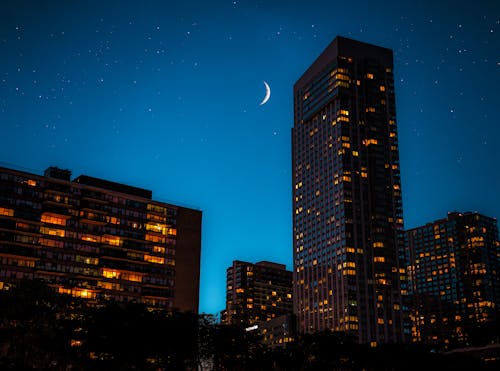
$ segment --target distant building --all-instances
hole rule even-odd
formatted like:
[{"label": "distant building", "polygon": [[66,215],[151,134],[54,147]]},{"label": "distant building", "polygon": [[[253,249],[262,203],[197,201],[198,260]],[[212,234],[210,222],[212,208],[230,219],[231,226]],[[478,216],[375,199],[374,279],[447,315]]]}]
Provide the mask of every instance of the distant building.
[{"label": "distant building", "polygon": [[490,330],[495,331],[493,323],[499,319],[497,315],[500,307],[500,244],[498,240],[498,228],[496,219],[472,212],[461,213],[453,212],[444,218],[406,232],[406,241],[410,280],[410,292],[413,303],[411,316],[413,321],[413,340],[420,342],[452,345],[457,343],[472,342],[487,334]]},{"label": "distant building", "polygon": [[269,321],[280,316],[292,313],[292,272],[286,270],[285,265],[264,261],[254,264],[241,261],[233,261],[232,266],[227,269],[227,283],[226,310],[222,313],[223,323],[248,327],[262,322]]},{"label": "distant building", "polygon": [[338,36],[321,54],[294,85],[294,125],[292,129],[293,246],[294,268],[294,311],[297,317],[299,331],[308,333],[327,329],[349,333],[360,343],[376,344],[403,341],[410,332],[406,315],[405,298],[407,294],[407,280],[404,259],[404,239],[401,185],[396,115],[392,50]]},{"label": "distant building", "polygon": [[258,325],[258,329],[262,337],[263,343],[269,347],[273,348],[278,347],[286,346],[287,343],[294,341],[296,334],[296,320],[293,314],[287,314],[274,318],[271,320],[266,322],[262,322]]},{"label": "distant building", "polygon": [[198,312],[202,212],[153,200],[151,191],[83,175],[71,180],[71,171],[51,167],[42,176],[11,169],[0,167],[0,289],[24,279],[42,279],[59,292],[92,301],[109,300],[142,303],[152,308],[177,309],[184,311]]}]

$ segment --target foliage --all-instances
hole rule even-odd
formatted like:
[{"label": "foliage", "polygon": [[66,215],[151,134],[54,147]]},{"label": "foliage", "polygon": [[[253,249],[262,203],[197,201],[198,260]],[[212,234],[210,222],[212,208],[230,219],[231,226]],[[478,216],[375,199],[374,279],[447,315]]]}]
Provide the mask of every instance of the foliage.
[{"label": "foliage", "polygon": [[458,354],[444,355],[424,346],[405,344],[380,345],[374,348],[357,344],[343,333],[325,332],[303,335],[283,348],[265,348],[254,332],[246,332],[243,328],[218,324],[211,316],[186,313],[151,311],[141,305],[128,303],[109,303],[105,305],[89,305],[83,300],[59,295],[42,282],[29,281],[0,293],[0,370],[30,369],[75,370],[112,370],[116,369],[139,370],[213,370],[222,371],[265,370],[287,371],[300,370],[412,370],[433,369],[486,369],[481,361]]}]

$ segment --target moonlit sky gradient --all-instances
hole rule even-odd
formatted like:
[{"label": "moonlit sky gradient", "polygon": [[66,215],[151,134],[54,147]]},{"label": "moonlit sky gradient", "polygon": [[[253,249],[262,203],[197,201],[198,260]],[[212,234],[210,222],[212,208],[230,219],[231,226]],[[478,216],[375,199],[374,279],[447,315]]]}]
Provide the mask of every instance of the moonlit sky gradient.
[{"label": "moonlit sky gradient", "polygon": [[[225,307],[225,271],[234,259],[252,261],[269,260],[292,265],[291,189],[291,148],[290,129],[293,123],[292,85],[337,34],[394,49],[396,92],[405,224],[408,229],[445,216],[448,211],[478,211],[493,217],[500,217],[500,113],[500,2],[496,1],[377,1],[174,1],[47,1],[1,0],[0,11],[0,165],[40,173],[50,165],[71,169],[74,176],[86,174],[153,190],[153,199],[203,209],[203,228],[200,311],[214,313]],[[265,94],[264,79],[272,88],[271,98],[264,106],[258,106]]]}]

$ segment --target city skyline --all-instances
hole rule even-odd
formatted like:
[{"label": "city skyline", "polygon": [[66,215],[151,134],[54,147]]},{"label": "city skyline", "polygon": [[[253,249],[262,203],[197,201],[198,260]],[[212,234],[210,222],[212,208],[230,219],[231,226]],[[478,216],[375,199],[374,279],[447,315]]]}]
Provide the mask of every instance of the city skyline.
[{"label": "city skyline", "polygon": [[[498,43],[499,5],[481,4],[471,10],[462,2],[436,4],[429,2],[414,8],[387,2],[385,7],[364,2],[344,8],[316,0],[306,5],[293,1],[287,9],[282,2],[221,2],[211,6],[198,1],[170,6],[149,2],[136,6],[130,2],[116,3],[79,2],[71,6],[59,1],[47,7],[40,2],[28,1],[22,3],[6,2],[1,4],[0,52],[7,57],[0,60],[0,122],[4,138],[0,156],[1,165],[26,168],[39,174],[49,165],[153,190],[160,200],[198,208],[204,212],[200,296],[200,311],[214,313],[224,308],[226,267],[235,259],[250,261],[270,260],[292,266],[290,129],[293,123],[292,85],[337,34],[395,49],[396,108],[399,132],[405,229],[434,220],[449,211],[478,211],[498,218],[500,206],[495,190],[500,189],[500,176],[495,171],[499,156],[499,115],[496,109],[499,60],[495,47]],[[266,105],[258,106],[265,94],[263,80],[268,82],[273,92]]]}]

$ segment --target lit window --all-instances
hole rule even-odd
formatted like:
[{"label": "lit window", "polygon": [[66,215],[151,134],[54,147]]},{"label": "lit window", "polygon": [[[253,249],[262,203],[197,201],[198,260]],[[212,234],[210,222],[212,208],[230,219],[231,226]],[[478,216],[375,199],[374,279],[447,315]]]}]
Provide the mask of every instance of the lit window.
[{"label": "lit window", "polygon": [[0,216],[12,216],[14,215],[14,211],[15,210],[11,209],[0,207]]},{"label": "lit window", "polygon": [[385,86],[381,85],[383,86],[380,86],[380,91],[384,92],[386,90]]},{"label": "lit window", "polygon": [[41,218],[41,221],[45,223],[54,224],[65,226],[66,225],[66,221],[64,217],[60,216],[53,215],[47,214],[43,214]]},{"label": "lit window", "polygon": [[60,229],[51,228],[45,227],[40,227],[40,233],[48,235],[56,236],[60,237],[64,237],[65,235],[65,231]]},{"label": "lit window", "polygon": [[149,255],[144,255],[144,260],[148,262],[159,264],[165,264],[165,259],[162,257],[153,256]]},{"label": "lit window", "polygon": [[82,240],[89,242],[100,242],[100,237],[98,236],[87,234],[83,234],[81,237]]},{"label": "lit window", "polygon": [[367,73],[366,77],[368,78],[366,79],[374,79],[374,75],[371,73]]},{"label": "lit window", "polygon": [[106,235],[102,237],[102,242],[113,246],[121,246],[122,241],[121,240],[119,237],[108,235]]},{"label": "lit window", "polygon": [[148,223],[144,226],[146,226],[146,230],[151,231],[153,231],[159,233],[166,234],[167,229],[166,226],[166,225],[158,223]]},{"label": "lit window", "polygon": [[119,272],[115,270],[103,269],[102,274],[103,277],[108,278],[119,278],[120,274]]},{"label": "lit window", "polygon": [[374,262],[385,262],[385,257],[374,257]]},{"label": "lit window", "polygon": [[156,253],[164,254],[166,250],[165,249],[164,247],[160,246],[153,246],[153,252]]}]

